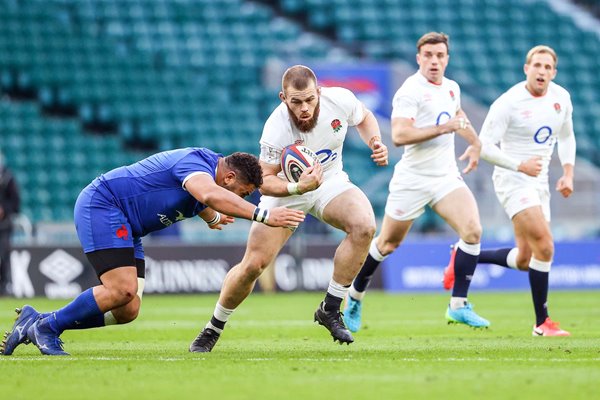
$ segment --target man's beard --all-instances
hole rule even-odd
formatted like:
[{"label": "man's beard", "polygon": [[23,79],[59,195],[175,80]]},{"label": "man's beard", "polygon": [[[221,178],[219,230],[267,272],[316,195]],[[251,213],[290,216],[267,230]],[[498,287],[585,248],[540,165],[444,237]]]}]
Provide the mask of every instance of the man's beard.
[{"label": "man's beard", "polygon": [[320,111],[320,100],[316,106],[313,113],[312,117],[308,120],[302,120],[296,117],[288,106],[288,112],[293,123],[296,128],[302,132],[306,133],[313,130],[317,123]]}]

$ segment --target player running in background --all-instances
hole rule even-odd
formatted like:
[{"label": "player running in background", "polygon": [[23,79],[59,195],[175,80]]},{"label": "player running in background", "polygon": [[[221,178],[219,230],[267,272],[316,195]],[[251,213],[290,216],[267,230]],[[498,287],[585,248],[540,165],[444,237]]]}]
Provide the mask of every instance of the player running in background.
[{"label": "player running in background", "polygon": [[[556,143],[558,143],[558,154],[563,167],[563,174],[556,184],[556,190],[566,198],[572,194],[576,147],[572,119],[572,105],[569,93],[564,88],[552,82],[557,72],[557,57],[555,51],[547,46],[536,46],[528,52],[524,69],[526,80],[515,85],[493,103],[482,128],[480,138],[483,145],[482,158],[494,165],[493,182],[497,196],[513,224],[516,247],[481,251],[479,262],[499,265],[528,272],[536,319],[533,329],[533,336],[569,336],[569,332],[561,329],[548,315],[547,304],[549,275],[554,253],[553,239],[550,227],[550,195],[548,179],[549,164]],[[445,272],[444,287],[449,288],[453,283],[453,265],[451,261]]]},{"label": "player running in background", "polygon": [[468,290],[475,270],[480,250],[481,228],[477,204],[471,192],[462,179],[455,160],[454,133],[459,133],[470,145],[459,160],[469,159],[468,165],[462,172],[467,173],[477,167],[481,146],[478,137],[461,108],[459,84],[444,77],[449,58],[448,36],[442,33],[430,32],[418,39],[416,59],[420,69],[407,79],[394,96],[392,116],[392,140],[396,146],[406,146],[402,158],[395,167],[380,234],[373,240],[365,263],[351,286],[344,311],[344,320],[351,331],[357,332],[361,325],[362,304],[368,284],[380,263],[400,245],[408,233],[415,219],[424,213],[425,206],[429,206],[449,224],[460,236],[456,258],[456,282],[446,314],[447,321],[466,324],[475,327],[488,327],[489,322],[475,313],[467,299]]},{"label": "player running in background", "polygon": [[[319,88],[314,72],[306,66],[297,65],[287,69],[282,78],[281,103],[266,121],[260,142],[261,148],[260,162],[264,172],[264,183],[261,188],[262,196],[259,207],[285,206],[309,213],[324,222],[345,232],[346,236],[337,248],[334,258],[334,271],[325,298],[314,313],[314,320],[325,326],[339,343],[353,343],[353,337],[344,325],[340,311],[340,306],[350,284],[363,263],[376,228],[374,214],[370,203],[363,192],[352,183],[342,168],[342,147],[349,126],[356,126],[361,138],[372,150],[371,158],[379,165],[388,165],[387,148],[381,141],[377,119],[349,90],[337,87]],[[243,260],[228,272],[212,317],[206,326],[189,347],[191,352],[210,352],[216,343],[230,315],[251,292],[258,277],[275,257],[292,234],[293,230],[267,227],[260,224],[252,224],[245,254]],[[319,156],[320,162],[304,171],[298,183],[289,183],[283,177],[280,161],[282,151],[286,146],[295,143],[308,147]]]},{"label": "player running in background", "polygon": [[186,148],[156,154],[134,164],[117,168],[98,177],[80,193],[75,206],[75,222],[78,236],[89,261],[96,271],[102,284],[85,291],[62,309],[49,313],[40,314],[32,306],[23,306],[12,330],[7,336],[0,349],[4,355],[10,355],[19,344],[31,341],[46,355],[69,355],[63,349],[60,336],[65,329],[84,329],[131,322],[139,313],[144,284],[145,266],[141,237],[177,222],[198,215],[214,230],[234,221],[233,216],[257,221],[273,227],[297,226],[305,218],[302,212],[281,207],[273,208],[257,207],[241,198],[250,194],[262,184],[262,170],[256,157],[246,153],[235,153],[226,157],[204,148]]}]

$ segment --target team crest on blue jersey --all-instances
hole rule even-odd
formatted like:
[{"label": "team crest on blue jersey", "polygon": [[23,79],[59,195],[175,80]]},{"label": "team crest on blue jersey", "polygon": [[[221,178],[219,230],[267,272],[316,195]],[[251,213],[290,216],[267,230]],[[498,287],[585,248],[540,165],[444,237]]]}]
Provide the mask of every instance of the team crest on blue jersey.
[{"label": "team crest on blue jersey", "polygon": [[126,226],[122,224],[122,226],[116,230],[116,234],[117,238],[121,238],[124,240],[128,240],[128,237],[129,233]]},{"label": "team crest on blue jersey", "polygon": [[561,107],[559,103],[555,103],[554,106],[554,108],[557,114],[560,114],[561,110]]},{"label": "team crest on blue jersey", "polygon": [[331,123],[331,127],[332,127],[334,132],[336,133],[341,129],[342,125],[339,119],[333,119]]}]

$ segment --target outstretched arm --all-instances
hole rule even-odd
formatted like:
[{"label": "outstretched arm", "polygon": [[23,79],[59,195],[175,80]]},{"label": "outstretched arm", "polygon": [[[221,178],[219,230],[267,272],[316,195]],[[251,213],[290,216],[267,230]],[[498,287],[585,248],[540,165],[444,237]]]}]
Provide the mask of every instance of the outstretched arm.
[{"label": "outstretched arm", "polygon": [[462,117],[454,117],[444,124],[418,128],[414,126],[414,120],[410,118],[398,117],[392,119],[392,140],[395,146],[400,146],[421,143],[442,135],[465,129],[467,121]]},{"label": "outstretched arm", "polygon": [[199,174],[188,179],[185,185],[186,190],[197,200],[206,205],[214,210],[227,215],[246,219],[264,223],[270,226],[296,226],[305,219],[303,212],[282,207],[278,207],[270,210],[262,210],[255,206],[251,203],[246,201],[234,193],[217,185],[210,175],[204,174]]},{"label": "outstretched arm", "polygon": [[541,157],[534,156],[524,161],[521,161],[504,153],[498,146],[509,126],[511,111],[510,106],[501,96],[491,107],[485,120],[480,133],[480,138],[482,145],[481,158],[492,164],[509,170],[521,172],[532,177],[536,177],[541,173],[542,165]]},{"label": "outstretched arm", "polygon": [[222,226],[235,222],[235,219],[232,217],[224,214],[218,213],[220,212],[214,210],[209,207],[207,207],[198,214],[199,217],[205,221],[210,229],[218,230],[222,230]]}]

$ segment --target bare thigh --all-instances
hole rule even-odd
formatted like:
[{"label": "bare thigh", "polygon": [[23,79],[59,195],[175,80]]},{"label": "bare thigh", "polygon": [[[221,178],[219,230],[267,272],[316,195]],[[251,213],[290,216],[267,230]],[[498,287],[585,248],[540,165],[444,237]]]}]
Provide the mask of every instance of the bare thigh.
[{"label": "bare thigh", "polygon": [[324,208],[323,217],[324,221],[330,225],[347,233],[358,227],[371,226],[375,226],[375,219],[372,207],[366,195],[360,190],[356,188],[352,188],[343,192],[330,201],[328,205]]},{"label": "bare thigh", "polygon": [[435,204],[432,208],[439,215],[457,232],[462,240],[468,243],[479,243],[481,238],[481,227],[478,207],[473,195],[469,189],[465,187],[461,187],[451,192]]}]

